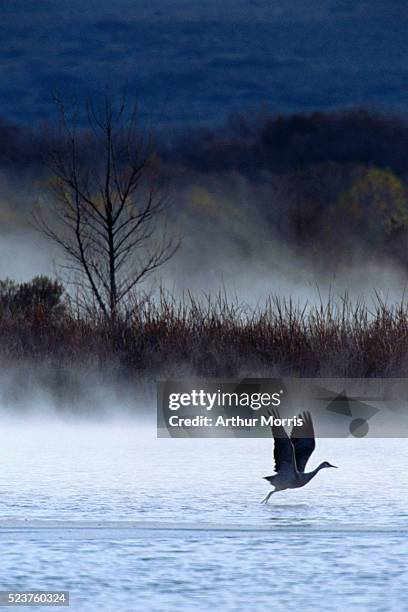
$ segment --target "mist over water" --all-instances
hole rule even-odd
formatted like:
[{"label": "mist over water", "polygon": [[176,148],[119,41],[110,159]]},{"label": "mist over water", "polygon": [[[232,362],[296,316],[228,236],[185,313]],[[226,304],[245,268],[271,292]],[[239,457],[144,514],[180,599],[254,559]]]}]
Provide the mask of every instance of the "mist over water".
[{"label": "mist over water", "polygon": [[[330,297],[339,302],[347,293],[354,302],[362,299],[369,304],[376,302],[376,293],[389,304],[398,303],[405,299],[408,281],[407,271],[394,261],[372,258],[369,262],[357,256],[352,260],[338,264],[335,269],[327,268],[322,261],[311,261],[273,238],[263,251],[257,244],[257,250],[248,255],[244,255],[226,240],[224,246],[208,248],[211,237],[209,233],[201,239],[208,245],[201,245],[196,237],[186,235],[181,249],[163,269],[139,286],[141,291],[156,294],[161,287],[178,300],[190,292],[199,299],[209,295],[226,295],[230,301],[242,302],[252,307],[263,306],[271,295],[288,299],[292,298],[297,305],[324,303]],[[33,231],[21,229],[0,237],[0,277],[13,279],[18,282],[28,281],[35,276],[43,274],[51,277],[64,278],[63,270],[58,266],[63,260],[57,250],[45,242],[43,238]]]},{"label": "mist over water", "polygon": [[[154,424],[126,418],[118,421],[84,423],[43,417],[25,423],[1,420],[0,543],[9,552],[0,559],[1,588],[69,589],[72,609],[130,611],[140,606],[145,610],[208,609],[216,605],[228,610],[243,606],[262,611],[271,596],[277,609],[301,598],[303,609],[313,609],[318,596],[330,599],[333,610],[343,610],[345,603],[356,609],[393,609],[403,595],[408,579],[405,565],[408,481],[401,468],[407,461],[405,440],[360,439],[318,440],[311,467],[326,459],[340,466],[338,470],[323,470],[306,488],[274,495],[267,508],[259,503],[269,488],[262,476],[271,473],[272,442],[268,439],[249,440],[157,439]],[[239,598],[235,580],[240,580]]]},{"label": "mist over water", "polygon": [[159,282],[172,293],[177,296],[190,289],[196,296],[224,294],[252,306],[263,305],[269,296],[279,296],[287,299],[292,298],[296,304],[315,304],[326,301],[330,296],[339,302],[346,293],[355,302],[361,298],[369,304],[376,300],[376,292],[387,302],[391,304],[400,302],[405,296],[408,279],[406,271],[391,261],[358,261],[339,264],[336,270],[328,270],[323,261],[316,265],[278,243],[271,244],[269,253],[254,254],[253,258],[241,259],[224,250],[214,262],[209,259],[202,260],[202,266],[192,258],[181,256],[169,264]]},{"label": "mist over water", "polygon": [[[238,173],[207,175],[186,170],[182,182],[176,176],[171,191],[170,229],[182,240],[180,249],[170,261],[139,286],[140,291],[156,291],[161,285],[177,299],[190,290],[195,297],[224,293],[229,299],[247,303],[252,306],[263,305],[269,295],[291,298],[302,305],[326,300],[329,294],[336,299],[346,293],[354,300],[362,298],[368,302],[372,301],[376,292],[386,301],[392,303],[399,302],[404,295],[408,278],[406,265],[374,248],[352,244],[349,251],[337,252],[335,247],[314,251],[313,243],[302,247],[289,239],[287,232],[282,234],[265,217],[269,197],[273,202],[274,191],[267,181],[261,189],[256,181],[251,182]],[[60,249],[46,238],[34,225],[33,213],[38,209],[38,202],[44,199],[43,180],[37,183],[31,176],[26,176],[21,185],[13,181],[3,180],[7,195],[7,206],[2,206],[0,234],[0,279],[10,278],[20,283],[42,274],[68,281],[70,276],[63,267],[67,261]],[[280,199],[276,204],[277,215],[289,215],[290,201]],[[347,237],[347,225],[338,229]],[[67,281],[67,290],[72,289]]]}]

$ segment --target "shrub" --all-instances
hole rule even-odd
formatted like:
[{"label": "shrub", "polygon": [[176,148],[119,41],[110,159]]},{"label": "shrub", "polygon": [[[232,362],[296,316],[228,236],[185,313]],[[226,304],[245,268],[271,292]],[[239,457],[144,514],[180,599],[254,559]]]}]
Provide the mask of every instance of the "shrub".
[{"label": "shrub", "polygon": [[47,316],[57,316],[63,314],[65,307],[63,302],[64,292],[64,288],[61,283],[46,276],[36,276],[31,281],[20,283],[7,279],[0,281],[0,309],[2,313],[7,312],[13,315],[20,314],[25,315],[37,313],[41,313]]}]

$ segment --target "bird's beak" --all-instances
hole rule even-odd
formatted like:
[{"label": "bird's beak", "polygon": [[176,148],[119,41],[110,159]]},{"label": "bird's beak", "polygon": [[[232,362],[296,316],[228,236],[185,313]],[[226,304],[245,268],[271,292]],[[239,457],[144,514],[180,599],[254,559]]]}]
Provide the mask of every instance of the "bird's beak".
[{"label": "bird's beak", "polygon": [[331,467],[338,469],[338,466],[332,465],[331,463]]}]

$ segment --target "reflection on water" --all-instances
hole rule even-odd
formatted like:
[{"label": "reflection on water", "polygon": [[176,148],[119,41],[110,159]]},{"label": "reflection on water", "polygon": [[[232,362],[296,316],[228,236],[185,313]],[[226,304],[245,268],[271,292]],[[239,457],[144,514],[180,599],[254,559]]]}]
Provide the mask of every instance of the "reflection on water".
[{"label": "reflection on water", "polygon": [[310,467],[326,459],[341,467],[337,470],[322,470],[306,488],[274,495],[266,507],[259,503],[269,486],[261,477],[271,473],[272,443],[267,439],[228,439],[222,440],[156,439],[154,428],[131,422],[124,424],[80,425],[55,423],[3,425],[0,443],[1,479],[0,545],[3,551],[0,562],[1,588],[70,589],[72,610],[170,610],[183,609],[262,610],[272,605],[276,609],[327,609],[323,601],[330,602],[330,609],[400,609],[404,590],[408,587],[407,558],[408,477],[406,471],[408,452],[405,440],[355,439],[319,440]]}]

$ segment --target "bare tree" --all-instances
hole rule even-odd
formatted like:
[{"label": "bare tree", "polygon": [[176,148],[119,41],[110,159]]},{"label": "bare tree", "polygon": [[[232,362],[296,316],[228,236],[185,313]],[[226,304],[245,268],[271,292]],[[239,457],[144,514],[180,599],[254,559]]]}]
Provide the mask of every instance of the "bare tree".
[{"label": "bare tree", "polygon": [[166,232],[165,214],[170,204],[157,171],[157,162],[150,142],[140,135],[137,108],[130,108],[125,99],[117,103],[106,93],[100,111],[88,103],[86,110],[86,129],[79,127],[78,114],[69,115],[61,101],[56,100],[59,120],[47,158],[47,165],[51,173],[49,195],[50,210],[41,212],[35,219],[44,233],[61,247],[67,257],[65,266],[73,275],[77,286],[85,290],[86,300],[92,297],[106,317],[115,318],[123,302],[142,280],[172,257],[180,243]]}]

